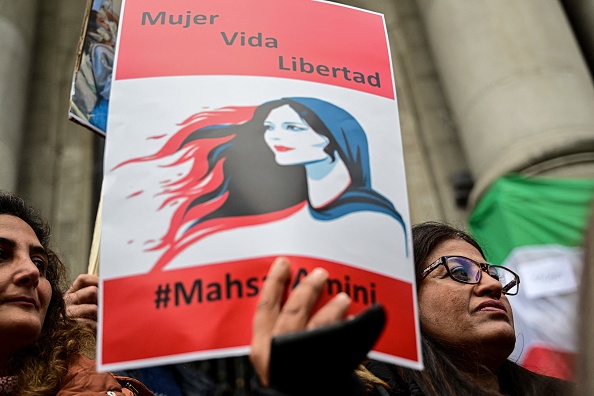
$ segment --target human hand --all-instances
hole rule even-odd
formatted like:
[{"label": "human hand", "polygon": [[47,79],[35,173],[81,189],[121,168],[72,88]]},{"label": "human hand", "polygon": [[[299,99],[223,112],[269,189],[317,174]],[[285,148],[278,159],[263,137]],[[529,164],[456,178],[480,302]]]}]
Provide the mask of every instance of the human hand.
[{"label": "human hand", "polygon": [[80,325],[96,332],[97,324],[98,296],[98,276],[89,274],[80,274],[73,283],[73,284],[64,296],[66,307],[66,312],[69,317],[77,320]]},{"label": "human hand", "polygon": [[321,268],[317,268],[300,281],[297,287],[292,291],[284,305],[282,301],[287,288],[290,275],[290,264],[288,259],[282,257],[276,259],[269,271],[254,315],[250,359],[261,383],[265,387],[270,385],[270,368],[271,344],[273,337],[305,330],[310,330],[341,321],[344,317],[351,303],[350,297],[344,293],[340,293],[335,296],[312,315],[312,311],[316,305],[328,278],[328,272]]}]

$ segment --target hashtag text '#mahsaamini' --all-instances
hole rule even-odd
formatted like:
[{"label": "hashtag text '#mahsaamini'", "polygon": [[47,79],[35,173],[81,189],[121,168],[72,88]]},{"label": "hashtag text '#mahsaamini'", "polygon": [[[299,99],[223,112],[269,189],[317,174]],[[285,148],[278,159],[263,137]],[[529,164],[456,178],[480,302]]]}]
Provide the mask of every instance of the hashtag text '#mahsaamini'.
[{"label": "hashtag text '#mahsaamini'", "polygon": [[[265,277],[249,277],[245,279],[234,278],[230,273],[226,273],[221,281],[211,281],[207,282],[202,279],[198,279],[182,282],[182,281],[158,284],[155,293],[155,309],[167,308],[172,305],[176,307],[204,303],[256,297],[259,293]],[[376,291],[374,282],[364,285],[352,282],[350,276],[346,275],[342,278],[330,278],[327,282],[327,291],[330,296],[342,292],[349,294],[354,302],[360,302],[364,304],[371,304],[376,302]],[[307,269],[299,268],[291,287],[294,288],[307,274]]]}]

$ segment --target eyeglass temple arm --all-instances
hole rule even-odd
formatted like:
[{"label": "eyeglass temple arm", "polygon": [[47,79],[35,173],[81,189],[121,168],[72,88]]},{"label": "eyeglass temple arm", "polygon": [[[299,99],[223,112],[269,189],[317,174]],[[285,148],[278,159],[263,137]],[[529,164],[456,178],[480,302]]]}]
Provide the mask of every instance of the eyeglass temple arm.
[{"label": "eyeglass temple arm", "polygon": [[[514,274],[515,278],[502,288],[502,292],[504,292],[504,293],[508,291],[514,287],[519,284],[519,278]],[[486,263],[479,263],[481,270],[487,272],[489,267],[502,267],[500,266],[494,265]],[[508,270],[510,272],[513,274],[513,272]]]},{"label": "eyeglass temple arm", "polygon": [[435,262],[421,271],[420,276],[421,274],[421,279],[423,279],[434,269],[442,263],[441,259]]},{"label": "eyeglass temple arm", "polygon": [[519,283],[519,280],[517,279],[515,279],[513,280],[505,286],[503,287],[502,292],[506,292],[513,288],[514,287]]}]

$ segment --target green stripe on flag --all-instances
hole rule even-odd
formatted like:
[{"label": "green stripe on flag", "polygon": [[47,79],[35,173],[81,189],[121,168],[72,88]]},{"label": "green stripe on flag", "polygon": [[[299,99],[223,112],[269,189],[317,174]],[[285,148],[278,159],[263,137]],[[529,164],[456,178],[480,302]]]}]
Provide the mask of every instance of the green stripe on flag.
[{"label": "green stripe on flag", "polygon": [[567,246],[580,246],[583,241],[583,235],[594,198],[594,179],[580,179],[533,177],[511,174],[498,179],[490,188],[476,206],[469,219],[469,230],[484,248],[489,262],[500,265],[513,249],[519,246],[549,244],[559,244]]}]

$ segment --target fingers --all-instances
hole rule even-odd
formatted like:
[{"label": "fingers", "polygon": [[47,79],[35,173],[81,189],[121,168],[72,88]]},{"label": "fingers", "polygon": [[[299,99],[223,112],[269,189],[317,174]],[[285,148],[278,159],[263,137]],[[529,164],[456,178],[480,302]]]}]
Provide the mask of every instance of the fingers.
[{"label": "fingers", "polygon": [[87,286],[82,289],[74,291],[73,292],[74,288],[72,288],[66,293],[65,297],[66,306],[74,305],[87,304],[98,304],[98,286]]},{"label": "fingers", "polygon": [[282,300],[290,274],[290,265],[288,259],[280,257],[276,259],[269,271],[261,291],[261,295],[254,316],[252,341],[251,346],[250,359],[258,375],[261,382],[264,386],[268,386],[270,350],[270,342],[272,335],[272,331],[281,307]]},{"label": "fingers", "polygon": [[279,313],[282,301],[290,275],[290,264],[287,258],[281,257],[276,259],[269,271],[261,291],[261,295],[257,306],[254,318],[254,327],[258,332],[270,335],[274,324]]},{"label": "fingers", "polygon": [[82,326],[94,330],[97,328],[98,292],[98,276],[87,274],[82,274],[77,277],[72,286],[66,293],[64,297],[66,308],[66,312],[69,317],[75,319]]},{"label": "fingers", "polygon": [[278,258],[272,265],[262,288],[260,298],[254,316],[250,359],[263,386],[269,386],[270,360],[271,341],[273,337],[288,333],[310,329],[338,322],[343,319],[351,303],[350,297],[344,293],[340,293],[325,304],[312,316],[312,312],[324,290],[329,275],[327,271],[321,268],[317,268],[300,281],[283,305],[283,298],[287,289],[290,276],[290,264],[287,258]]},{"label": "fingers", "polygon": [[76,291],[84,288],[90,286],[98,286],[98,276],[90,274],[80,274],[74,281],[72,287],[69,289],[69,293],[71,291]]},{"label": "fingers", "polygon": [[72,305],[66,308],[67,316],[74,319],[83,327],[88,328],[95,331],[97,327],[97,305],[89,304],[85,304],[81,305]]},{"label": "fingers", "polygon": [[81,304],[79,305],[71,305],[67,307],[66,311],[68,316],[74,319],[82,318],[87,319],[97,320],[97,305],[93,304]]},{"label": "fingers", "polygon": [[298,285],[292,292],[279,314],[273,330],[273,336],[304,329],[308,323],[311,313],[321,294],[328,278],[328,272],[321,268],[315,268],[310,274],[300,281]]},{"label": "fingers", "polygon": [[322,326],[331,324],[341,320],[344,318],[351,304],[351,298],[345,293],[340,293],[335,296],[312,316],[308,323],[306,328],[309,330]]}]

